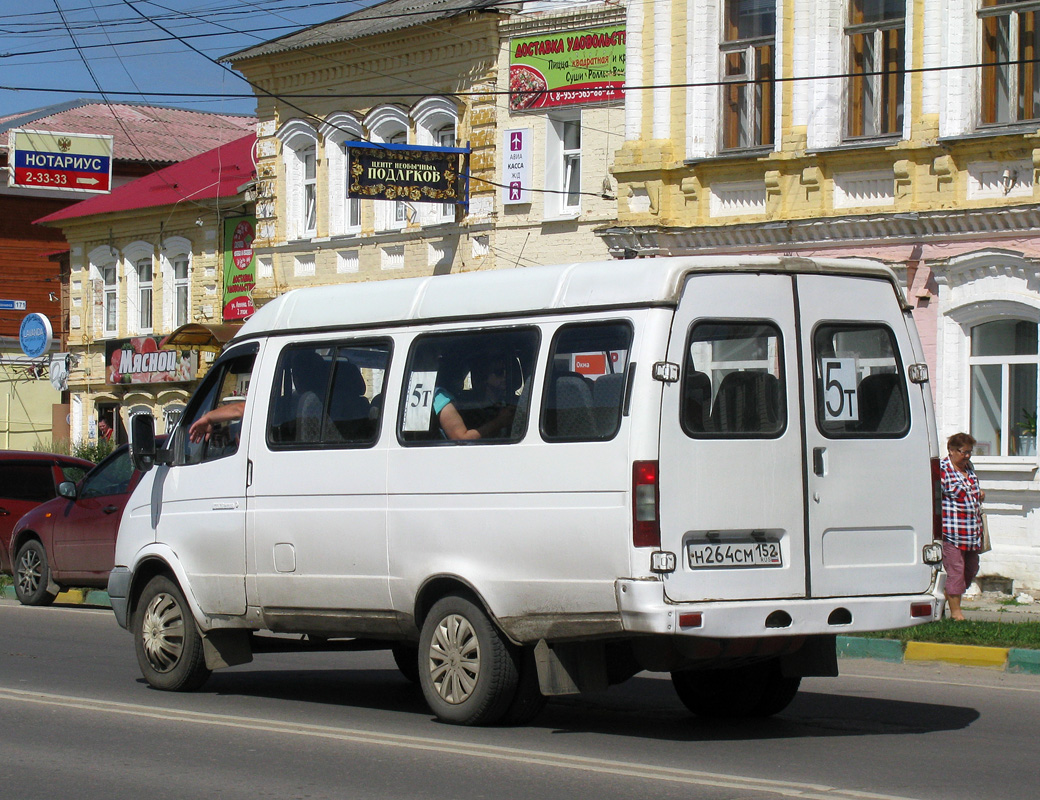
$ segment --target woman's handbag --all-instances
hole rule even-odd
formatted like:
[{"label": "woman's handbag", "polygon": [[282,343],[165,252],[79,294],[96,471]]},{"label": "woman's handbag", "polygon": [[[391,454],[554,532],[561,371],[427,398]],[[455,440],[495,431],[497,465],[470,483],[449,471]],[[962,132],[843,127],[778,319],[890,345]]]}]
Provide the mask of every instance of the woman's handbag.
[{"label": "woman's handbag", "polygon": [[979,551],[980,554],[989,552],[992,549],[986,514],[983,512],[981,516],[982,542]]}]

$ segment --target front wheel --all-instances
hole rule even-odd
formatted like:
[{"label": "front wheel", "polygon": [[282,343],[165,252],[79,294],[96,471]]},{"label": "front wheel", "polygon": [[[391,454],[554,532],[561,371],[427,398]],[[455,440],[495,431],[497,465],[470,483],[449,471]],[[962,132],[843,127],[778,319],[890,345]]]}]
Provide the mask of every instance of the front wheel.
[{"label": "front wheel", "polygon": [[212,673],[205,665],[202,638],[182,592],[176,584],[165,576],[155,576],[147,584],[136,605],[132,620],[136,655],[142,674],[152,687],[168,691],[192,691],[202,686]]},{"label": "front wheel", "polygon": [[673,684],[680,699],[687,708],[697,715],[718,718],[764,718],[783,711],[794,699],[800,684],[800,677],[783,677],[778,659],[729,669],[697,671],[678,671],[671,674]]},{"label": "front wheel", "polygon": [[45,548],[40,541],[34,539],[26,542],[19,550],[15,559],[14,572],[16,597],[23,604],[33,606],[44,606],[52,604],[56,597],[56,593],[48,589],[50,582],[49,562]]},{"label": "front wheel", "polygon": [[436,602],[424,621],[420,639],[420,684],[429,707],[444,722],[465,725],[483,725],[495,723],[505,715],[517,693],[518,677],[517,657],[512,647],[477,605],[465,597],[452,594]]}]

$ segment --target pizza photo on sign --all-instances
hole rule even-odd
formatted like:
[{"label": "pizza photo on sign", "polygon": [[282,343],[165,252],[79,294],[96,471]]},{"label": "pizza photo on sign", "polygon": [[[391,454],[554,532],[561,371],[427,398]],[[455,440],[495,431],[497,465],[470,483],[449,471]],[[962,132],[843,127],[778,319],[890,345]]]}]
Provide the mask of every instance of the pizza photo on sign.
[{"label": "pizza photo on sign", "polygon": [[522,110],[540,106],[539,101],[543,100],[548,87],[545,77],[536,69],[526,65],[516,64],[510,66],[510,105],[512,110]]}]

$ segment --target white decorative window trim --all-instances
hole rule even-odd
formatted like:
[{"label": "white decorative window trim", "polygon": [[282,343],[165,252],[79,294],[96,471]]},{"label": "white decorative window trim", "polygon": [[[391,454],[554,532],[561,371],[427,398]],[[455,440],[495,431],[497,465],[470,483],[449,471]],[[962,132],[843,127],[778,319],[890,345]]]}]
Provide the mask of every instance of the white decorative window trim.
[{"label": "white decorative window trim", "polygon": [[833,194],[833,208],[848,208],[874,206],[889,206],[895,203],[894,175],[891,170],[874,170],[839,173],[835,173],[833,177],[834,196]]},{"label": "white decorative window trim", "polygon": [[[371,142],[388,143],[403,134],[407,142],[410,123],[410,118],[404,109],[397,105],[387,104],[371,110],[364,120],[364,127],[368,131]],[[373,200],[375,230],[379,231],[404,229],[408,219],[398,219],[397,210],[399,201]]]},{"label": "white decorative window trim", "polygon": [[766,214],[766,189],[764,181],[739,181],[737,182],[713,182],[710,186],[709,212],[711,217],[722,217]]},{"label": "white decorative window trim", "polygon": [[314,254],[302,254],[294,257],[294,277],[309,277],[316,275],[316,260]]},{"label": "white decorative window trim", "polygon": [[337,273],[344,274],[359,273],[359,250],[347,250],[337,252]]},{"label": "white decorative window trim", "polygon": [[970,162],[967,166],[967,199],[1033,198],[1034,173],[1033,162],[1029,159],[1006,162],[991,161],[979,162]]},{"label": "white decorative window trim", "polygon": [[397,245],[395,246],[387,246],[381,249],[381,269],[386,270],[400,270],[404,268],[404,245]]},{"label": "white decorative window trim", "polygon": [[[360,198],[347,199],[347,161],[343,142],[365,140],[361,121],[351,114],[344,112],[337,112],[329,115],[318,131],[325,142],[326,173],[328,182],[329,235],[339,235],[358,232],[361,228],[360,217]],[[355,207],[356,223],[351,224],[350,205]]]},{"label": "white decorative window trim", "polygon": [[191,322],[191,306],[192,266],[192,244],[189,239],[182,237],[169,237],[163,242],[160,254],[160,261],[162,296],[162,323],[164,331],[172,331],[176,326],[176,306],[177,298],[174,262],[181,258],[187,258],[188,264],[187,280],[188,292],[187,322]]},{"label": "white decorative window trim", "polygon": [[289,240],[313,237],[315,232],[306,230],[307,225],[304,192],[305,169],[303,159],[300,154],[313,147],[317,158],[318,134],[309,123],[299,119],[290,119],[278,130],[277,137],[282,143],[282,164],[284,172],[285,197],[283,204],[286,223],[285,236]]}]

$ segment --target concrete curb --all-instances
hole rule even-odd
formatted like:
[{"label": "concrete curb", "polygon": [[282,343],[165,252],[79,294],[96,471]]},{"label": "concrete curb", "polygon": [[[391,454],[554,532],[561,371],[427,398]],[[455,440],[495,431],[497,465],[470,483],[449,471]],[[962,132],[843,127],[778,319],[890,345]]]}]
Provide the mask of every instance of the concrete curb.
[{"label": "concrete curb", "polygon": [[1040,651],[1017,648],[986,647],[911,641],[906,643],[894,640],[839,636],[837,640],[837,650],[839,658],[872,658],[894,662],[917,661],[933,661],[996,669],[1014,673],[1040,674]]},{"label": "concrete curb", "polygon": [[[1040,674],[1040,650],[943,644],[913,641],[905,643],[897,640],[846,636],[838,636],[836,645],[838,658],[868,658],[898,663],[909,661],[934,661],[1002,670],[1011,673]],[[110,598],[104,590],[72,589],[58,595],[55,602],[59,604],[89,605],[93,606],[110,607]],[[16,599],[13,587],[5,585],[0,592],[0,596],[9,599]]]}]

